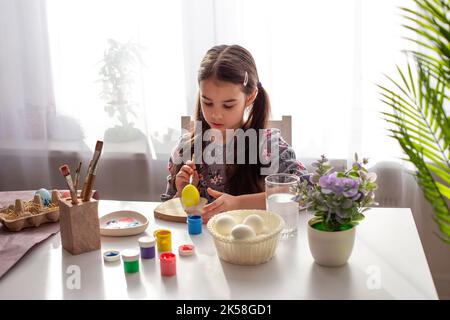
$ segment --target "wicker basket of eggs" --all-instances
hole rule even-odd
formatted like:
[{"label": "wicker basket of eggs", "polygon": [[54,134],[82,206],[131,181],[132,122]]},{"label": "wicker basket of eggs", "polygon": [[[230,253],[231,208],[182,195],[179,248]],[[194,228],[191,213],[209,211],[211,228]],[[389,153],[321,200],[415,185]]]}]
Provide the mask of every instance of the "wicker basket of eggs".
[{"label": "wicker basket of eggs", "polygon": [[221,259],[230,263],[242,265],[256,265],[266,262],[272,258],[277,247],[281,232],[284,226],[284,221],[279,215],[262,210],[233,210],[216,215],[208,221],[207,227],[213,238],[218,255]]}]

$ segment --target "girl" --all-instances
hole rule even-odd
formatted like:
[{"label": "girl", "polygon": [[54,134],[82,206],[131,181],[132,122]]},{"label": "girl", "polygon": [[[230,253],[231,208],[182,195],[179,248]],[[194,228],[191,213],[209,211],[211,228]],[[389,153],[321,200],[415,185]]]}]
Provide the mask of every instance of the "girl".
[{"label": "girl", "polygon": [[[199,90],[195,115],[196,123],[201,124],[201,135],[193,129],[189,136],[184,136],[174,150],[168,164],[169,175],[167,179],[167,192],[160,197],[162,201],[180,196],[183,188],[188,184],[191,174],[193,178],[192,183],[198,188],[201,196],[208,199],[209,204],[205,205],[203,217],[205,222],[216,213],[237,209],[265,209],[265,193],[264,176],[260,170],[277,161],[279,172],[303,175],[305,168],[296,158],[294,151],[282,138],[278,129],[266,128],[270,109],[269,98],[259,79],[254,59],[246,49],[237,45],[220,45],[210,49],[202,60],[198,76]],[[236,129],[263,131],[263,135],[256,134],[257,146],[266,146],[260,153],[271,161],[264,162],[258,156],[255,164],[248,160],[252,157],[251,139],[245,139],[245,148],[234,153],[232,164],[224,158],[230,155],[230,144],[238,138],[228,132],[237,132]],[[202,146],[202,151],[213,146],[216,151],[213,158],[223,160],[212,163],[200,158],[193,148],[197,142]],[[212,128],[219,132],[218,139],[205,139],[205,133]],[[195,160],[181,161],[181,156],[187,149],[191,160],[193,154]],[[271,154],[267,146],[278,145],[278,154]],[[246,163],[240,164],[236,159],[243,153]],[[233,147],[235,152],[238,144],[234,143]]]}]

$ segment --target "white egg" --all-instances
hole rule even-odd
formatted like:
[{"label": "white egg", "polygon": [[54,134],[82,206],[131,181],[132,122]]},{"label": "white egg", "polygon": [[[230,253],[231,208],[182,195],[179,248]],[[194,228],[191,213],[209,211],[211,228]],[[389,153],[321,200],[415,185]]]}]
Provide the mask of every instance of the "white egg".
[{"label": "white egg", "polygon": [[216,220],[215,227],[216,231],[220,234],[226,236],[230,235],[230,233],[232,229],[236,224],[236,222],[232,216],[228,215],[223,215]]},{"label": "white egg", "polygon": [[262,218],[258,215],[254,214],[251,214],[245,218],[243,222],[244,224],[249,226],[254,230],[256,234],[258,234],[262,232],[264,226],[264,222]]},{"label": "white egg", "polygon": [[234,226],[232,230],[231,231],[231,236],[235,239],[245,239],[256,236],[256,234],[254,230],[249,226],[244,224],[241,224]]}]

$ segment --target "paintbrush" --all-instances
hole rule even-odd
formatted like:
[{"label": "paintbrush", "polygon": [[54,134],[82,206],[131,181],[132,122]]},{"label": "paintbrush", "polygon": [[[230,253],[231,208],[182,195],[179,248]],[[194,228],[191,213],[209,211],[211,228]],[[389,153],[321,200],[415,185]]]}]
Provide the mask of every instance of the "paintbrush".
[{"label": "paintbrush", "polygon": [[[189,180],[189,184],[192,184],[193,180],[194,172],[196,170],[195,168],[192,174],[191,173]],[[192,161],[194,164],[195,167],[195,153],[193,153],[192,156]]]},{"label": "paintbrush", "polygon": [[80,196],[82,199],[84,198],[85,188],[87,185],[88,175],[91,169],[92,161],[92,159],[89,163],[88,169],[86,173],[85,180],[81,191]]},{"label": "paintbrush", "polygon": [[70,192],[71,197],[72,201],[72,204],[78,204],[78,200],[75,191],[71,175],[70,174],[70,170],[68,166],[69,165],[64,164],[66,165],[62,165],[59,169],[62,174],[66,180],[67,185]]},{"label": "paintbrush", "polygon": [[90,164],[87,177],[85,183],[83,187],[84,192],[83,195],[83,201],[89,201],[96,174],[97,167],[101,152],[102,151],[103,143],[102,141],[97,141],[94,154]]},{"label": "paintbrush", "polygon": [[82,162],[80,161],[78,166],[75,172],[74,187],[76,195],[77,193],[78,195],[78,191],[79,183],[80,173]]}]

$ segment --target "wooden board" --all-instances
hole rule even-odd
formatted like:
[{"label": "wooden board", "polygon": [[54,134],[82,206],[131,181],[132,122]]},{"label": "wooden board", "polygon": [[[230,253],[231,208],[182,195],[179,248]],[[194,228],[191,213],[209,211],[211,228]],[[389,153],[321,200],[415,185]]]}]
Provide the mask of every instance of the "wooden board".
[{"label": "wooden board", "polygon": [[[186,211],[183,208],[181,203],[180,198],[175,198],[164,202],[157,206],[154,211],[154,218],[173,222],[186,223],[187,215]],[[207,203],[207,199],[201,197],[200,204],[193,210],[187,210],[191,213],[200,214],[204,213],[201,210],[206,203]]]}]

